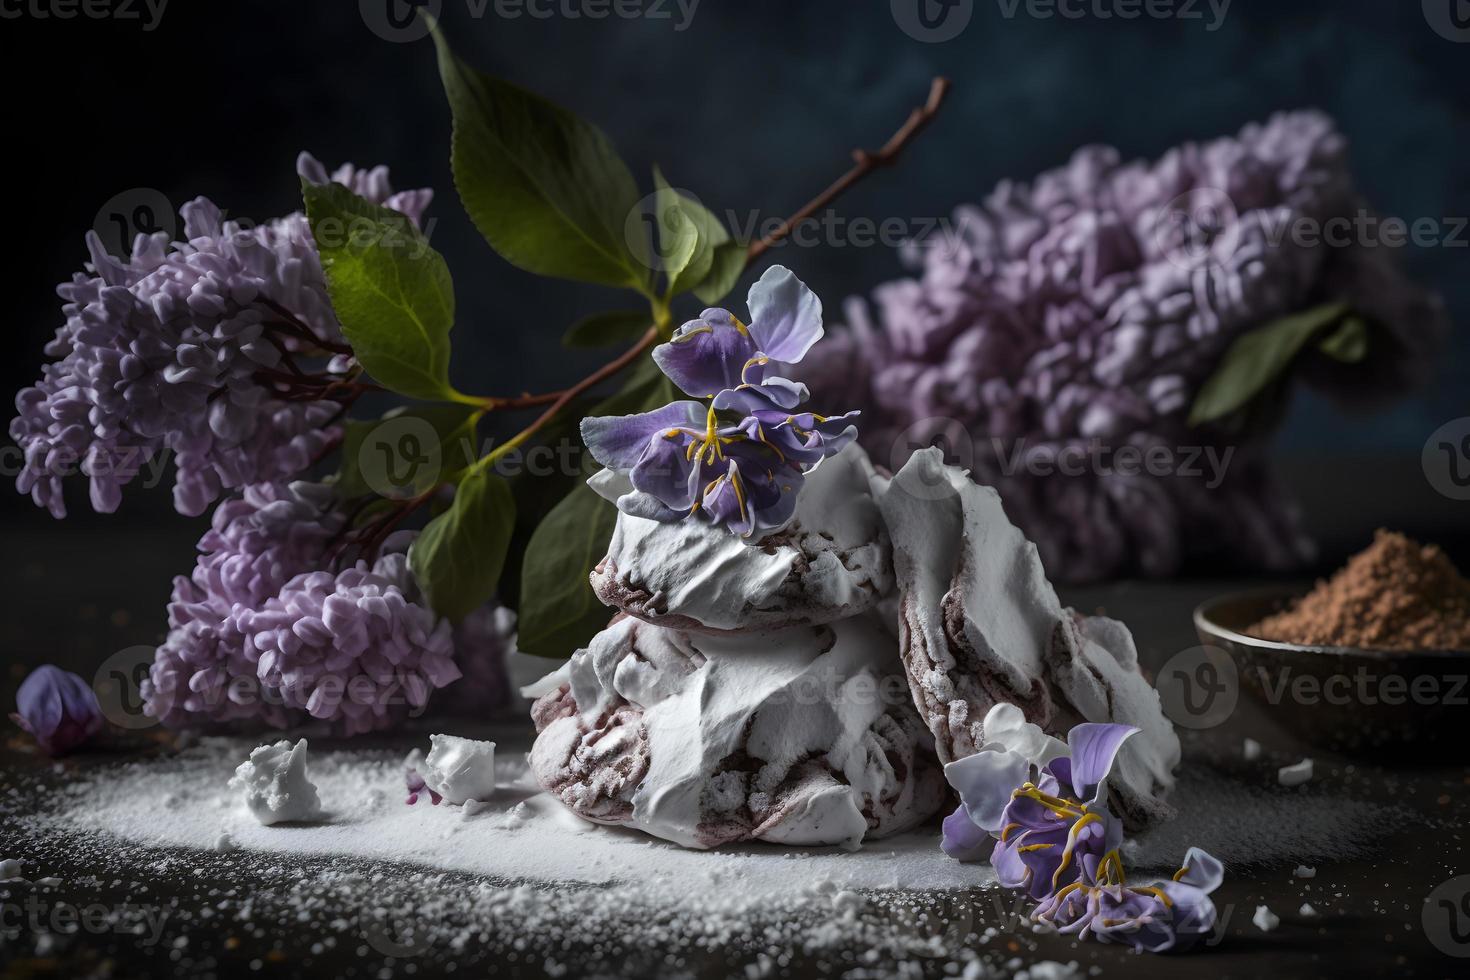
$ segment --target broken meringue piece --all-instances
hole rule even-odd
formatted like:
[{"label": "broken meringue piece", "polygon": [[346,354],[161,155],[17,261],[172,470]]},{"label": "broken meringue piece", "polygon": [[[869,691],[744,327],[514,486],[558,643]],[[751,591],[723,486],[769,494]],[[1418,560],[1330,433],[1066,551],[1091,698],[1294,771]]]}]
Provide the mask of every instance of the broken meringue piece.
[{"label": "broken meringue piece", "polygon": [[467,802],[488,800],[494,795],[496,787],[495,754],[496,743],[434,733],[431,737],[431,748],[423,763],[421,776],[427,789],[451,804],[461,805]]},{"label": "broken meringue piece", "polygon": [[941,761],[948,763],[975,753],[986,740],[981,722],[995,703],[1016,704],[1029,721],[1056,735],[1083,721],[1129,724],[1142,730],[1123,746],[1109,784],[1117,811],[1133,830],[1169,815],[1161,796],[1173,784],[1172,770],[1179,760],[1180,744],[1152,686],[1141,676],[1132,637],[1123,624],[1101,617],[1085,617],[1062,607],[1043,570],[1037,549],[1007,518],[996,490],[972,483],[966,471],[945,465],[938,448],[916,451],[900,471],[876,492],[892,543],[898,588],[900,646],[915,703],[934,737]]},{"label": "broken meringue piece", "polygon": [[[790,525],[753,543],[700,520],[663,523],[619,513],[608,554],[590,577],[600,601],[651,623],[691,631],[766,631],[800,625],[817,625],[869,611],[892,587],[892,564],[886,533],[869,485],[874,471],[865,453],[854,444],[810,471]],[[626,490],[626,478],[604,470],[588,483],[612,501]]]},{"label": "broken meringue piece", "polygon": [[306,774],[308,743],[304,738],[293,744],[287,740],[259,746],[251,751],[249,758],[238,766],[229,783],[230,788],[243,791],[246,807],[260,823],[267,826],[285,822],[314,820],[322,815],[317,789]]},{"label": "broken meringue piece", "polygon": [[888,633],[872,619],[859,617],[824,626],[794,628],[759,637],[687,633],[621,617],[573,657],[532,710],[539,734],[529,758],[538,783],[577,815],[598,823],[626,825],[688,847],[707,848],[745,840],[856,848],[865,837],[879,837],[911,828],[936,812],[946,794],[928,735],[912,707]]}]

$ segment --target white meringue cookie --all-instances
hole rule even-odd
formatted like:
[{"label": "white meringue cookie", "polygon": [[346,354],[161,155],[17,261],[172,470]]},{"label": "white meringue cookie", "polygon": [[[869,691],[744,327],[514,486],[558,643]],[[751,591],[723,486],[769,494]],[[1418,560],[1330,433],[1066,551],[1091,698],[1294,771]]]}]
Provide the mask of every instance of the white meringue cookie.
[{"label": "white meringue cookie", "polygon": [[1111,783],[1123,818],[1137,828],[1169,814],[1160,797],[1171,786],[1181,747],[1154,689],[1140,674],[1132,637],[1122,623],[1098,617],[1081,617],[1062,606],[1045,575],[1036,547],[1007,519],[996,490],[973,483],[965,471],[945,464],[938,448],[917,451],[877,495],[891,537],[898,585],[901,647],[916,702],[934,736],[941,760],[948,763],[977,751],[986,740],[982,721],[996,703],[1016,704],[1030,721],[1059,736],[1078,721],[1123,723],[1142,729],[1122,747]]},{"label": "white meringue cookie", "polygon": [[[650,622],[690,631],[754,631],[825,623],[871,610],[892,587],[891,555],[883,523],[870,489],[874,471],[865,453],[854,444],[809,472],[792,521],[785,529],[753,543],[707,523],[692,519],[667,524],[619,513],[608,555],[591,576],[595,591],[603,602]],[[588,482],[593,489],[612,501],[629,489],[626,477],[604,471]]]},{"label": "white meringue cookie", "polygon": [[529,758],[538,782],[577,814],[597,822],[627,825],[685,846],[704,848],[751,839],[790,844],[858,846],[863,839],[902,831],[933,815],[946,795],[930,741],[912,706],[891,639],[879,623],[862,616],[822,627],[798,627],[761,637],[683,633],[624,617],[573,656],[556,690],[540,699],[532,713],[540,733]]}]

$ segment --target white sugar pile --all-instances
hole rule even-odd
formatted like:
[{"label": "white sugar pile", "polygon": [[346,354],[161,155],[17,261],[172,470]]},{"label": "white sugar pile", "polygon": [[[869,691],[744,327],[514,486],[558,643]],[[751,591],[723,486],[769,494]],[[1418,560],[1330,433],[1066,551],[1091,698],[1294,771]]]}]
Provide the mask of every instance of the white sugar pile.
[{"label": "white sugar pile", "polygon": [[826,881],[845,889],[947,889],[976,887],[992,880],[987,869],[957,864],[939,851],[937,828],[871,843],[855,856],[833,849],[795,849],[765,844],[707,853],[689,850],[627,830],[594,826],[570,814],[529,782],[522,753],[504,748],[496,797],[474,808],[431,804],[427,798],[406,806],[402,759],[379,752],[339,751],[313,754],[310,770],[326,815],[321,822],[269,828],[252,819],[226,781],[235,764],[249,751],[248,742],[212,739],[173,758],[133,763],[72,784],[64,792],[76,805],[57,807],[50,819],[57,828],[102,833],[133,842],[211,850],[224,832],[238,847],[248,851],[386,860],[515,880],[592,884],[668,881],[676,891],[701,886],[751,901],[790,890],[793,882]]}]

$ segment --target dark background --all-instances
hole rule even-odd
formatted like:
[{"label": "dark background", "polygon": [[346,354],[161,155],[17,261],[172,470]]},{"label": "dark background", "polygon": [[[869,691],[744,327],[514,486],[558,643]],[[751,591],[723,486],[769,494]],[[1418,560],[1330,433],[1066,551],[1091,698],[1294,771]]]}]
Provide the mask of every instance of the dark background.
[{"label": "dark background", "polygon": [[[500,18],[493,1],[478,18],[467,0],[439,0],[447,30],[467,60],[555,99],[604,126],[644,183],[654,162],[713,207],[774,217],[792,211],[845,167],[853,146],[877,146],[921,99],[935,73],[954,79],[950,104],[896,170],[875,175],[840,202],[844,216],[924,221],[981,197],[1001,178],[1027,179],[1089,142],[1112,142],[1127,156],[1155,156],[1181,141],[1221,136],[1282,108],[1317,106],[1332,114],[1348,137],[1360,187],[1383,215],[1448,221],[1469,214],[1470,47],[1435,32],[1418,0],[1233,0],[1220,25],[1202,0],[1199,19],[1038,19],[997,0],[974,0],[970,24],[948,43],[922,43],[901,30],[887,0],[700,0],[687,24],[673,0],[645,19]],[[561,351],[559,335],[577,317],[625,302],[608,291],[529,276],[495,256],[457,206],[448,169],[449,122],[429,41],[390,42],[369,27],[385,0],[206,2],[172,0],[151,32],[138,20],[38,17],[8,0],[0,24],[0,71],[11,171],[5,253],[8,304],[2,389],[12,393],[37,377],[42,346],[61,318],[53,287],[83,264],[82,237],[109,198],[135,188],[154,188],[176,206],[203,193],[235,215],[264,220],[299,206],[294,156],[305,147],[327,162],[390,163],[398,187],[435,186],[433,242],[446,256],[458,282],[455,381],[463,390],[490,395],[560,386],[598,363],[599,354]],[[1375,415],[1355,415],[1299,395],[1279,440],[1284,473],[1324,545],[1324,565],[1363,543],[1379,523],[1454,542],[1468,527],[1464,507],[1432,492],[1417,464],[1421,445],[1439,424],[1470,412],[1470,334],[1460,328],[1432,387]],[[80,480],[71,517],[59,525],[14,492],[0,492],[7,603],[24,616],[95,616],[102,646],[155,640],[170,570],[185,572],[200,524],[171,514],[167,491],[130,488],[118,515],[91,515]],[[887,247],[788,248],[776,253],[837,310],[843,298],[903,273],[896,253]],[[1443,293],[1459,326],[1470,323],[1469,231],[1452,247],[1404,250],[1403,261]],[[79,601],[39,585],[41,565],[50,584],[59,568],[73,568],[91,591]],[[569,0],[539,0],[542,9],[561,10]]]}]

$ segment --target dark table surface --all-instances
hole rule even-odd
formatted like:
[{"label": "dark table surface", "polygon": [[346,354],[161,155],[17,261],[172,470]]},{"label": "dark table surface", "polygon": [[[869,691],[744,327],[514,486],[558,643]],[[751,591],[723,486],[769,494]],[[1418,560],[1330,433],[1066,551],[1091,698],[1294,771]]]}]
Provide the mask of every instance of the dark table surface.
[{"label": "dark table surface", "polygon": [[[1283,865],[1234,865],[1215,900],[1228,921],[1223,942],[1187,957],[1136,956],[1123,949],[1015,930],[990,942],[1024,963],[1040,960],[1074,961],[1103,975],[1229,977],[1465,976],[1470,958],[1470,866],[1465,827],[1470,814],[1470,757],[1428,759],[1411,750],[1371,761],[1305,747],[1246,696],[1218,725],[1195,731],[1182,729],[1187,766],[1207,767],[1222,778],[1271,788],[1275,767],[1309,754],[1316,760],[1316,777],[1298,792],[1305,813],[1345,798],[1402,807],[1403,825],[1385,828],[1371,850],[1317,865],[1317,877],[1305,883]],[[259,974],[378,976],[388,973],[544,975],[543,959],[478,944],[396,960],[364,945],[352,909],[342,909],[340,936],[323,937],[320,914],[303,926],[282,915],[247,920],[206,909],[222,891],[284,887],[281,881],[254,880],[248,867],[222,861],[218,882],[181,872],[164,849],[137,849],[130,860],[104,867],[61,843],[38,840],[25,829],[23,814],[82,770],[172,751],[163,733],[142,731],[115,749],[53,764],[32,754],[23,738],[13,733],[0,751],[0,856],[39,859],[59,882],[51,886],[0,884],[0,957],[8,976]],[[82,669],[125,647],[156,641],[170,575],[185,568],[198,525],[131,526],[125,520],[52,527],[31,522],[5,522],[10,547],[6,616],[0,619],[0,636],[11,653],[5,695],[9,704],[15,683],[37,662],[54,661]],[[1205,598],[1258,583],[1255,579],[1196,578],[1174,583],[1125,583],[1063,591],[1064,599],[1086,612],[1104,610],[1130,624],[1149,672],[1197,643],[1189,613]],[[68,936],[17,918],[28,900],[48,908],[63,904],[154,902],[179,911],[163,924],[162,941],[145,945],[132,935],[88,932]],[[955,896],[944,899],[922,928],[941,928],[949,941],[963,945],[989,925],[1003,925],[995,891],[962,896],[964,929],[955,927]],[[859,976],[898,975],[898,966],[861,964],[799,955],[770,975]],[[681,968],[695,976],[743,975],[760,950],[725,949],[717,956],[686,961]],[[591,948],[560,951],[571,976],[619,968]],[[327,858],[302,860],[294,873],[306,880],[364,862]],[[1251,925],[1252,912],[1263,903],[1282,916],[1282,925],[1268,934]],[[1264,761],[1246,766],[1239,749],[1246,735],[1264,743]],[[907,963],[915,975],[944,975],[943,957]],[[421,735],[370,741],[400,751],[421,741]],[[402,877],[408,870],[375,863],[369,871]],[[1322,911],[1308,919],[1296,912],[1305,899]],[[1361,520],[1355,538],[1390,518]]]}]

